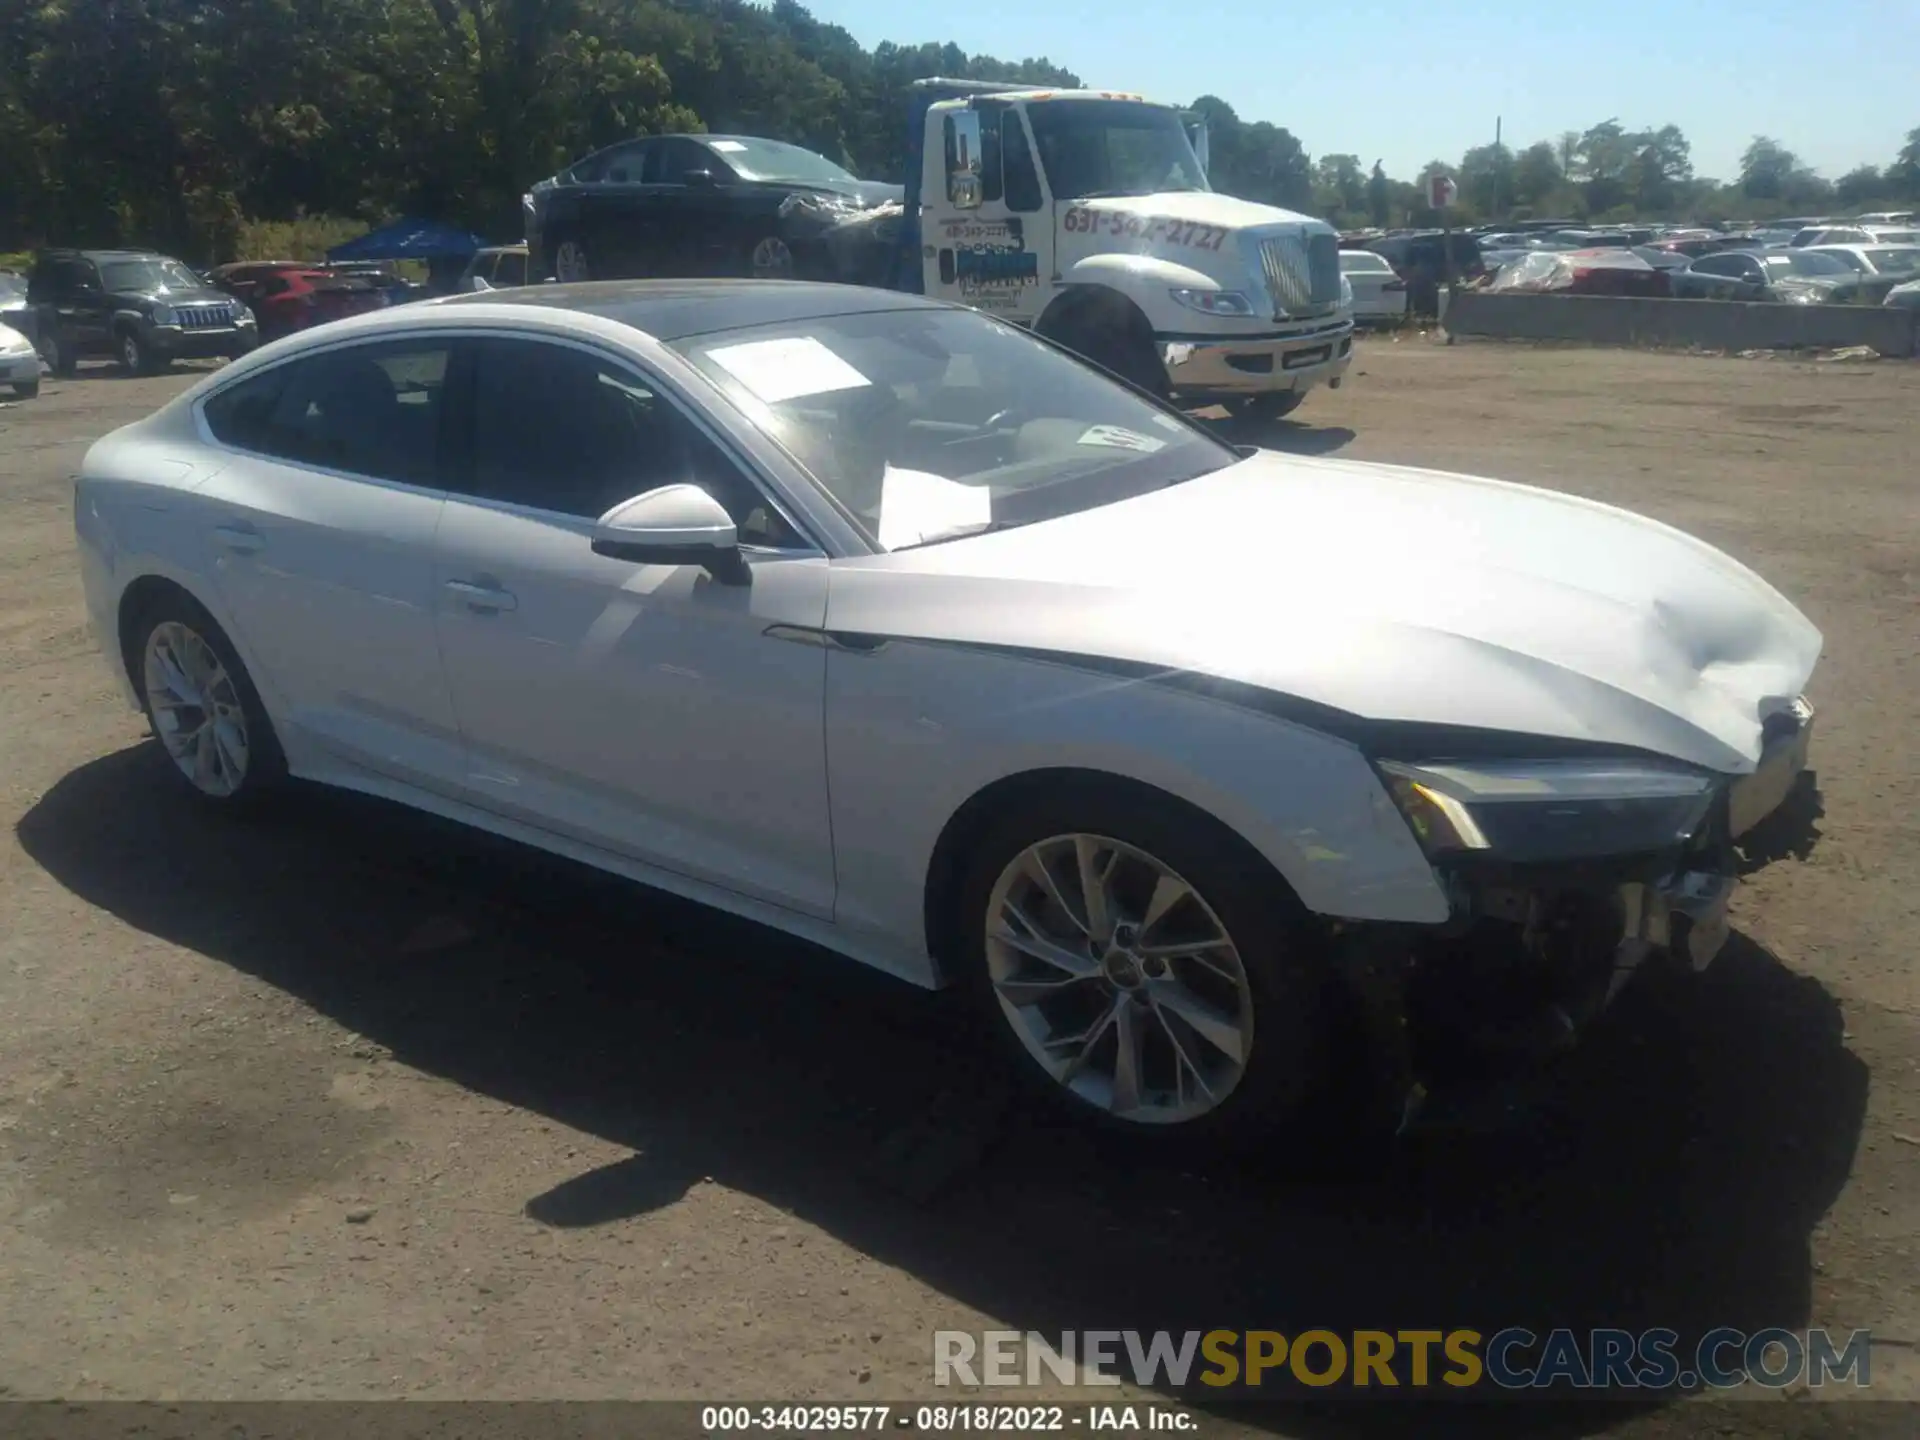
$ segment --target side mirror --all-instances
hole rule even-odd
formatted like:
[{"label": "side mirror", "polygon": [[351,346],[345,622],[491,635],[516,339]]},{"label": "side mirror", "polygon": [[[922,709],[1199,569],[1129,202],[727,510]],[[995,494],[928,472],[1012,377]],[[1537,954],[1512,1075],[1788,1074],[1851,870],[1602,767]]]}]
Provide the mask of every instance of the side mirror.
[{"label": "side mirror", "polygon": [[590,546],[596,555],[643,564],[699,564],[725,584],[747,584],[751,573],[739,552],[737,529],[728,512],[701,487],[682,482],[652,490],[614,506],[595,522]]},{"label": "side mirror", "polygon": [[714,172],[709,169],[701,168],[686,171],[683,175],[683,181],[689,188],[713,188],[718,182]]},{"label": "side mirror", "polygon": [[477,274],[471,277],[471,283],[472,291],[476,293],[490,291],[496,288],[484,277]]},{"label": "side mirror", "polygon": [[978,208],[983,198],[980,170],[981,166],[982,132],[980,114],[971,110],[963,110],[945,116],[945,156],[948,175],[947,190],[949,203],[960,210]]}]

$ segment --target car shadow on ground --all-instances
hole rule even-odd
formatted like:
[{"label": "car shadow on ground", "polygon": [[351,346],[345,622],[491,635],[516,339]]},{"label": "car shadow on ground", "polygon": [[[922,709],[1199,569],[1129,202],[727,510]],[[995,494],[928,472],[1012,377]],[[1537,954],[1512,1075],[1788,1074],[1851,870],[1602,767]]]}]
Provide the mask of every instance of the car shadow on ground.
[{"label": "car shadow on ground", "polygon": [[1356,438],[1356,432],[1346,426],[1318,426],[1289,419],[1269,420],[1235,418],[1222,411],[1211,411],[1195,417],[1229,444],[1245,445],[1292,454],[1315,456],[1331,454],[1344,448]]},{"label": "car shadow on ground", "polygon": [[[1803,1326],[1810,1308],[1810,1233],[1846,1181],[1865,1112],[1867,1071],[1846,1049],[1834,998],[1740,935],[1703,978],[1648,981],[1630,992],[1522,1124],[1425,1136],[1366,1174],[1303,1183],[1283,1155],[1193,1170],[1134,1162],[1009,1100],[997,1064],[948,998],[915,991],[768,931],[375,801],[305,792],[271,817],[242,823],[191,806],[150,745],[94,761],[58,781],[17,824],[22,847],[58,883],[129,924],[268,982],[390,1050],[395,1060],[629,1148],[635,1154],[525,1199],[530,1215],[557,1228],[610,1225],[673,1203],[704,1178],[755,1194],[1017,1329],[1325,1329],[1673,1327],[1687,1342],[1711,1327]],[[1529,1435],[1588,1433],[1630,1414],[1616,1401],[1577,1412],[1531,1404],[1426,1407],[1416,1430]],[[1231,1410],[1242,1423],[1330,1437],[1411,1433],[1400,1406],[1293,1400]],[[1220,1394],[1196,1385],[1183,1399],[1218,1406]]]}]

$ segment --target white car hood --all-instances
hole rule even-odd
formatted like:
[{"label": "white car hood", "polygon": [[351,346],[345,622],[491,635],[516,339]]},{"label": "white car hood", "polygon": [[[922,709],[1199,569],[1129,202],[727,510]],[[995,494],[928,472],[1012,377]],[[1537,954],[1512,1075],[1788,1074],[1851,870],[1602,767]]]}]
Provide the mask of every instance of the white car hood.
[{"label": "white car hood", "polygon": [[1509,483],[1392,466],[1264,453],[1209,476],[1133,499],[1018,529],[836,564],[827,622],[833,631],[1003,647],[1185,671],[1252,686],[1373,721],[1425,723],[1630,746],[1729,773],[1750,772],[1760,755],[1762,719],[1803,691],[1823,644],[1817,628],[1758,575],[1714,548],[1666,525],[1597,502]]},{"label": "white car hood", "polygon": [[1281,224],[1306,224],[1324,228],[1324,222],[1305,215],[1215,192],[1193,191],[1174,191],[1140,196],[1104,197],[1071,203],[1099,211],[1112,211],[1146,220],[1163,219],[1218,226],[1233,230]]}]

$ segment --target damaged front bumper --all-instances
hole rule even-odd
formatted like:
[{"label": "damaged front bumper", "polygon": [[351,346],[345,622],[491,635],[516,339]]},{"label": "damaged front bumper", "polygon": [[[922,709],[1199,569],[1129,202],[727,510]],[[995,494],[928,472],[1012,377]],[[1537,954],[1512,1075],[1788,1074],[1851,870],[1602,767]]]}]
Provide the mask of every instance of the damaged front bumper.
[{"label": "damaged front bumper", "polygon": [[1394,1107],[1399,1125],[1409,1124],[1430,1093],[1498,1081],[1565,1051],[1649,963],[1705,971],[1730,938],[1729,907],[1736,883],[1736,843],[1785,803],[1808,765],[1813,716],[1803,699],[1768,718],[1761,760],[1753,772],[1718,787],[1703,825],[1677,850],[1556,864],[1508,865],[1489,855],[1452,866],[1435,865],[1453,900],[1452,919],[1440,927],[1355,927],[1345,932],[1347,974],[1369,1035],[1379,1092]]}]

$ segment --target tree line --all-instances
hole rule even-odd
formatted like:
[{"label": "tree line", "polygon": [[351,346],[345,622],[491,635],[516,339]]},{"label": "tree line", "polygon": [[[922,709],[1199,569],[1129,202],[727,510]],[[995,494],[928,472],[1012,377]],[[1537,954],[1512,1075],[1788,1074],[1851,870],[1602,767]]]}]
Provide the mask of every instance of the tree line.
[{"label": "tree line", "polygon": [[[930,74],[1069,87],[1081,78],[1043,56],[1008,60],[943,44],[862,46],[793,0],[758,5],[736,0],[0,0],[0,252],[41,243],[149,243],[204,261],[232,257],[248,222],[328,215],[370,223],[404,213],[456,221],[495,238],[517,236],[522,190],[587,151],[635,135],[682,130],[738,131],[786,139],[829,155],[869,178],[901,179],[907,86]],[[1471,150],[1456,168],[1464,213],[1492,218],[1518,211],[1600,217],[1676,214],[1703,205],[1733,214],[1920,199],[1920,129],[1884,170],[1861,169],[1829,185],[1772,140],[1756,139],[1738,180],[1726,187],[1694,177],[1686,140],[1674,126],[1634,133],[1613,121],[1514,153],[1498,145]],[[1228,193],[1321,214],[1343,225],[1423,223],[1420,187],[1342,153],[1314,160],[1286,127],[1241,120],[1225,100],[1207,95],[1193,102],[1213,127],[1213,182]]]}]

